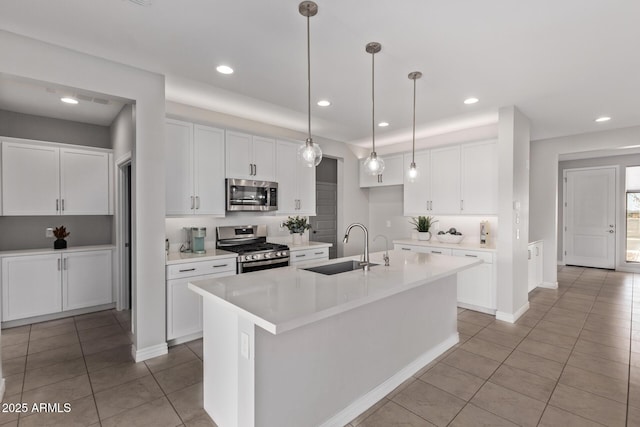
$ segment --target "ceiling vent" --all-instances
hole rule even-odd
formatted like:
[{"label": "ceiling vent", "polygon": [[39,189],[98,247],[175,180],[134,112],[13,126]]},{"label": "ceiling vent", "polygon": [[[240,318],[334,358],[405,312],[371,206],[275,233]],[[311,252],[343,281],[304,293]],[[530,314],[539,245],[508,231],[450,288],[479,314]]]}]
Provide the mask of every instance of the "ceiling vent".
[{"label": "ceiling vent", "polygon": [[104,105],[108,105],[109,103],[109,101],[105,99],[99,98],[93,98],[93,102],[99,104]]},{"label": "ceiling vent", "polygon": [[86,95],[81,94],[77,94],[76,97],[79,100],[85,101],[87,102],[91,102],[93,98]]},{"label": "ceiling vent", "polygon": [[130,2],[143,6],[151,6],[153,0],[129,0]]}]

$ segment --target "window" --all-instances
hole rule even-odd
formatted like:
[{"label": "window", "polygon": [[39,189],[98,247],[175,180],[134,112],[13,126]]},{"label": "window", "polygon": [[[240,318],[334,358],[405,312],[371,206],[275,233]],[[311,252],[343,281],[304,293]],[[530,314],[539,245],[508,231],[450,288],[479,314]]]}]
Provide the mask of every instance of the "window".
[{"label": "window", "polygon": [[640,263],[640,167],[626,167],[626,262]]}]

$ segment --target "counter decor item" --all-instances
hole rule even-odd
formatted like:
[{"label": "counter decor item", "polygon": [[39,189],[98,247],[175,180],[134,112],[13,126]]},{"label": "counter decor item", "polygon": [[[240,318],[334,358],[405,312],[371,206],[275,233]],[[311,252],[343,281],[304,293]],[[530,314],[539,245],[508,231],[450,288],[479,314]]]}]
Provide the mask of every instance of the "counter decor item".
[{"label": "counter decor item", "polygon": [[436,235],[437,240],[442,243],[448,243],[457,244],[461,243],[464,238],[464,236],[453,227],[446,231],[447,232],[441,231]]},{"label": "counter decor item", "polygon": [[307,217],[301,217],[297,216],[295,217],[288,217],[287,221],[283,222],[283,226],[286,227],[293,236],[293,245],[302,243],[302,236],[306,230],[311,229],[311,225],[307,222]]},{"label": "counter decor item", "polygon": [[66,249],[67,247],[67,241],[64,239],[71,234],[65,230],[67,229],[63,226],[59,226],[61,227],[56,227],[53,232],[53,233],[56,238],[54,242],[54,249]]},{"label": "counter decor item", "polygon": [[409,222],[413,225],[415,229],[418,233],[418,240],[423,241],[429,241],[431,237],[430,229],[434,223],[438,222],[438,220],[434,220],[434,217],[430,216],[419,216],[417,217],[413,217]]}]

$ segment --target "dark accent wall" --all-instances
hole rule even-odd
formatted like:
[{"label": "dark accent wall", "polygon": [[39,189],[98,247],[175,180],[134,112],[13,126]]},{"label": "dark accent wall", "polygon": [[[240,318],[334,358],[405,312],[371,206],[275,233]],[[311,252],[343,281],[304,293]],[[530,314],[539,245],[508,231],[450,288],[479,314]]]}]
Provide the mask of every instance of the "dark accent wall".
[{"label": "dark accent wall", "polygon": [[70,144],[104,148],[111,148],[111,142],[110,127],[44,117],[8,111],[0,109],[0,136],[4,136]]},{"label": "dark accent wall", "polygon": [[331,183],[337,183],[337,160],[332,158],[328,158],[324,157],[321,162],[316,168],[316,181],[320,182]]}]

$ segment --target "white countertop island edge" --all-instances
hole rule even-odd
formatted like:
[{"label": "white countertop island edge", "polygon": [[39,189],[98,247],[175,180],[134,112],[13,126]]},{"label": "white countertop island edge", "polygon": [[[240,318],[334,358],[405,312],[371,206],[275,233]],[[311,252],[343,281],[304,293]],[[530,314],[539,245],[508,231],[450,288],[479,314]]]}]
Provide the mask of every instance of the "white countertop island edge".
[{"label": "white countertop island edge", "polygon": [[[384,266],[381,252],[370,254],[370,261],[379,265],[373,266],[368,273],[360,270],[329,276],[303,270],[294,266],[214,279],[190,281],[188,287],[193,291],[228,309],[274,335],[283,333],[354,309],[448,276],[482,263],[480,259],[436,256],[429,254],[389,251],[391,262],[389,267]],[[339,280],[348,280],[351,287],[363,286],[372,291],[343,302],[337,302],[333,305],[322,309],[301,311],[299,305],[284,308],[282,312],[275,315],[268,315],[267,301],[261,301],[253,297],[251,293],[246,293],[244,297],[224,297],[227,292],[241,292],[252,287],[260,286],[259,282],[271,282],[271,286],[278,286],[278,292],[286,292],[292,290],[291,283],[295,282],[303,286],[312,282],[317,286],[340,286]],[[358,260],[359,256],[356,256],[305,264],[304,268],[341,262],[347,260]],[[419,274],[420,269],[430,272],[424,275]],[[282,299],[295,302],[295,297]]]}]

